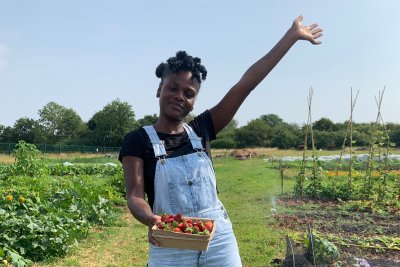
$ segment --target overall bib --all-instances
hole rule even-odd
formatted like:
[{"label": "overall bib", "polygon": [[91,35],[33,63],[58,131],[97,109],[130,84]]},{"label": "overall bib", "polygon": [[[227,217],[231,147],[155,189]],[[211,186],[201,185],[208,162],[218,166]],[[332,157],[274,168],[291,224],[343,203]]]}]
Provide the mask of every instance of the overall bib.
[{"label": "overall bib", "polygon": [[218,267],[229,266],[233,267],[242,266],[238,250],[237,242],[233,233],[232,226],[227,213],[224,207],[218,198],[217,194],[215,173],[210,159],[204,151],[201,140],[189,125],[184,124],[184,128],[188,135],[193,148],[197,152],[181,156],[170,158],[166,158],[167,154],[163,143],[159,138],[153,126],[145,126],[144,129],[149,136],[153,147],[154,153],[158,160],[156,166],[154,185],[155,196],[154,200],[153,209],[153,214],[160,214],[164,213],[173,214],[181,213],[185,216],[190,217],[210,218],[216,220],[216,231],[207,251],[199,251],[180,249],[156,247],[150,244],[148,267],[177,266],[212,266]]}]

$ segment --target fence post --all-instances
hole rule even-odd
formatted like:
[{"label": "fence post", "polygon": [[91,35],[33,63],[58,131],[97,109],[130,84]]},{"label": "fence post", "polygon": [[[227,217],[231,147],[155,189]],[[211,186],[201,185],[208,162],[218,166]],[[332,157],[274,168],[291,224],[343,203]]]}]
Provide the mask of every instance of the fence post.
[{"label": "fence post", "polygon": [[283,184],[284,180],[283,182],[284,178],[284,173],[283,175],[284,171],[282,167],[280,169],[281,185],[281,194],[283,194]]}]

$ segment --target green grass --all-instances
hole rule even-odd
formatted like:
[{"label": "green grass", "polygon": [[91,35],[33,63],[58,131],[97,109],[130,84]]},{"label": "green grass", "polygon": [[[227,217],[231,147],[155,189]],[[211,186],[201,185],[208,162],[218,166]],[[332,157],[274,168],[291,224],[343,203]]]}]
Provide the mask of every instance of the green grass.
[{"label": "green grass", "polygon": [[[217,177],[217,183],[220,194],[219,196],[229,213],[238,242],[241,258],[245,266],[267,266],[272,258],[280,256],[284,253],[283,249],[284,245],[283,240],[284,233],[280,233],[270,227],[273,223],[271,219],[272,198],[281,192],[279,172],[266,168],[267,164],[260,158],[245,161],[241,161],[231,158],[225,158],[214,161]],[[291,185],[287,184],[285,190],[291,190]]]},{"label": "green grass", "polygon": [[79,246],[71,251],[64,259],[55,259],[40,263],[33,264],[36,267],[48,267],[52,266],[63,267],[89,267],[94,266],[117,267],[145,266],[147,262],[148,245],[147,238],[147,232],[146,228],[132,217],[125,208],[121,208],[121,212],[118,217],[120,218],[114,225],[97,229],[92,229],[87,239],[81,242]]},{"label": "green grass", "polygon": [[[219,197],[228,211],[238,243],[243,266],[269,266],[272,258],[282,258],[285,252],[284,237],[286,233],[278,231],[272,227],[273,221],[271,217],[272,197],[279,195],[281,191],[279,172],[268,168],[262,157],[244,161],[240,161],[231,157],[214,159]],[[79,247],[70,252],[65,258],[35,265],[36,266],[135,266],[146,266],[148,255],[147,228],[139,223],[124,209],[119,218],[119,224],[92,231],[88,239],[82,242]],[[285,191],[290,191],[294,181],[285,181]]]}]

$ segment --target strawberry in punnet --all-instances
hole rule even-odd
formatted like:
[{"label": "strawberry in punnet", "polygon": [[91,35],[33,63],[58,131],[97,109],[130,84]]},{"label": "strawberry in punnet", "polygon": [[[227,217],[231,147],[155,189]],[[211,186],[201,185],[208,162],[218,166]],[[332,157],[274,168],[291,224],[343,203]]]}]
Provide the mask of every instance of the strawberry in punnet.
[{"label": "strawberry in punnet", "polygon": [[211,232],[213,227],[213,222],[211,221],[207,221],[204,225],[207,230]]},{"label": "strawberry in punnet", "polygon": [[178,226],[182,231],[186,231],[185,230],[188,226],[188,225],[184,219],[182,219],[180,223],[179,222]]},{"label": "strawberry in punnet", "polygon": [[166,225],[164,222],[160,222],[158,223],[157,224],[157,228],[160,229],[165,229]]},{"label": "strawberry in punnet", "polygon": [[183,214],[181,213],[179,213],[175,215],[174,218],[175,221],[180,222],[183,217]]},{"label": "strawberry in punnet", "polygon": [[163,222],[167,222],[167,221],[169,217],[169,215],[165,213],[161,215],[161,221]]},{"label": "strawberry in punnet", "polygon": [[161,215],[161,222],[157,223],[156,228],[160,230],[164,230],[179,233],[193,234],[200,235],[210,235],[214,226],[213,221],[209,220],[205,221],[197,219],[193,219],[184,217],[182,213],[179,213],[175,215],[165,213]]},{"label": "strawberry in punnet", "polygon": [[197,226],[193,226],[193,230],[192,233],[195,234],[199,233],[200,231],[199,227]]},{"label": "strawberry in punnet", "polygon": [[176,227],[175,229],[174,227],[174,232],[178,233],[182,233],[182,230],[180,228]]},{"label": "strawberry in punnet", "polygon": [[196,224],[199,229],[200,232],[202,232],[206,229],[202,221],[198,221],[197,224]]}]

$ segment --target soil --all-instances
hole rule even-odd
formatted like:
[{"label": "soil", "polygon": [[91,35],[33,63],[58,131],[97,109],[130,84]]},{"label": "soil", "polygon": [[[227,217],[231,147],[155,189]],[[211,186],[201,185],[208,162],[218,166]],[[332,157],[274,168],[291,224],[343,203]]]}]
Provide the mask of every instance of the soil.
[{"label": "soil", "polygon": [[232,151],[230,155],[236,158],[237,159],[242,160],[251,159],[253,157],[257,156],[257,153],[254,151],[246,149],[241,149],[243,150],[236,150]]},{"label": "soil", "polygon": [[[340,238],[338,241],[334,240],[331,241],[337,246],[340,252],[340,258],[341,266],[354,266],[354,258],[365,259],[371,266],[400,266],[400,250],[388,249],[367,248],[367,246],[373,246],[377,244],[385,247],[384,243],[380,243],[377,239],[386,237],[393,238],[400,238],[400,214],[383,214],[362,212],[348,211],[342,208],[340,202],[335,201],[308,199],[289,196],[277,198],[277,214],[274,215],[278,227],[282,229],[289,229],[296,232],[306,232],[309,225],[313,230],[318,232],[323,237],[334,236]],[[372,238],[376,241],[372,243],[367,240]],[[346,245],[341,244],[340,240],[344,241]],[[354,240],[365,240],[359,243]]]}]

